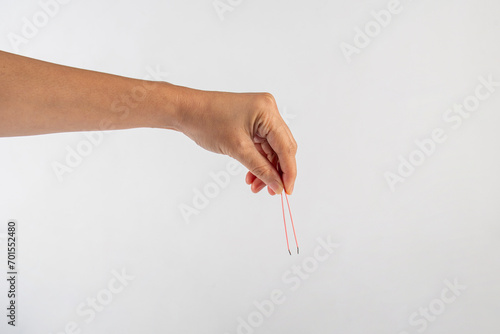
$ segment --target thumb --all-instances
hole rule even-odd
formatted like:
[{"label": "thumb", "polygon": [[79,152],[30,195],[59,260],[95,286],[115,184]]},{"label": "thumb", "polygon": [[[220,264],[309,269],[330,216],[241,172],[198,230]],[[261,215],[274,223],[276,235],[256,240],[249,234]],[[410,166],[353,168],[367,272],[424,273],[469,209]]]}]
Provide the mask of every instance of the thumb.
[{"label": "thumb", "polygon": [[233,156],[238,160],[254,175],[261,180],[273,190],[276,194],[280,194],[283,189],[283,184],[281,178],[276,169],[267,158],[262,155],[256,148],[253,142],[249,139],[239,147],[243,147]]}]

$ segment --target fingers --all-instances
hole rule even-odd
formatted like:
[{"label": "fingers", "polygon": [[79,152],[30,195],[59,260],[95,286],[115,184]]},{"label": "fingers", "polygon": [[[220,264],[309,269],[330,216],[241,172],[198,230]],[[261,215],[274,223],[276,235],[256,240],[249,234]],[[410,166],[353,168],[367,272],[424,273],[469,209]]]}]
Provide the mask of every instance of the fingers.
[{"label": "fingers", "polygon": [[263,152],[263,155],[267,157],[267,159],[271,162],[273,166],[276,166],[276,161],[277,163],[278,158],[276,154],[273,150],[267,140],[260,144],[260,146]]},{"label": "fingers", "polygon": [[252,192],[257,193],[265,187],[266,185],[263,181],[259,179],[254,175],[250,172],[247,172],[246,178],[245,180],[247,184],[251,185],[251,188]]},{"label": "fingers", "polygon": [[254,183],[251,186],[251,188],[252,192],[257,193],[261,191],[266,185],[262,180],[258,179],[256,179]]},{"label": "fingers", "polygon": [[[272,166],[277,166],[277,158],[278,160],[276,153],[272,149],[266,139],[258,137],[254,138],[255,146],[259,153],[265,157],[271,162]],[[246,183],[251,185],[251,192],[257,193],[261,191],[266,185],[265,183],[250,172],[248,172],[245,179]],[[271,196],[277,194],[268,186],[268,191]]]},{"label": "fingers", "polygon": [[[254,124],[250,129],[254,129],[255,132],[249,131],[252,137],[240,142],[237,148],[237,156],[234,157],[244,164],[250,171],[246,178],[247,184],[250,184],[253,192],[259,192],[267,185],[270,194],[280,194],[284,188],[287,194],[292,194],[297,173],[296,158],[297,144],[290,130],[280,115],[273,97],[269,94],[261,95],[260,101],[256,108],[259,112]],[[280,171],[276,167],[279,161]]]},{"label": "fingers", "polygon": [[284,188],[281,178],[276,169],[267,158],[262,155],[250,139],[245,139],[236,154],[235,158],[248,168],[252,175],[252,176],[247,175],[246,179],[247,183],[252,183],[252,191],[259,192],[264,187],[259,183],[255,184],[255,179],[252,180],[253,176],[262,182],[270,187],[276,194],[280,194]]},{"label": "fingers", "polygon": [[250,185],[251,184],[253,183],[256,178],[251,172],[247,172],[246,179],[245,177],[245,182]]},{"label": "fingers", "polygon": [[[251,185],[251,191],[255,193],[257,193],[261,191],[266,185],[263,181],[259,179],[249,171],[246,176],[245,181],[247,184]],[[269,187],[267,187],[268,191],[270,195],[275,195],[276,193]]]},{"label": "fingers", "polygon": [[272,149],[276,153],[282,172],[282,177],[285,189],[287,194],[291,194],[293,191],[295,181],[297,173],[296,160],[295,156],[297,151],[297,145],[293,136],[282,119],[275,127],[271,128],[267,136],[267,141]]},{"label": "fingers", "polygon": [[[263,138],[257,134],[254,138],[254,143],[257,150],[262,156],[266,157],[272,166],[276,166],[279,160],[280,169],[278,172],[285,187],[287,194],[291,194],[293,192],[294,184],[297,172],[295,156],[297,148],[296,142],[284,121],[280,131],[274,131],[274,133],[280,133],[279,135],[275,135],[275,139],[272,138],[273,130],[269,131],[267,138]],[[265,183],[257,177],[251,173],[247,177],[247,184],[251,184],[252,191],[256,193],[263,189]],[[270,194],[274,195],[276,193],[272,189],[268,189]],[[273,141],[274,147],[267,141],[269,140]],[[279,153],[281,153],[281,160],[279,154]]]}]

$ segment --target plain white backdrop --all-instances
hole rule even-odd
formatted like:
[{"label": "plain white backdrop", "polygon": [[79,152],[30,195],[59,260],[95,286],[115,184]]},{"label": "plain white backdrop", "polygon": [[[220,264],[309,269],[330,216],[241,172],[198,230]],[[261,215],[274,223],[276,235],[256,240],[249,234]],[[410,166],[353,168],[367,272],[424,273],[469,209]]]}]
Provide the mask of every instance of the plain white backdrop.
[{"label": "plain white backdrop", "polygon": [[[493,0],[467,1],[394,0],[352,1],[343,0],[279,1],[246,0],[138,1],[71,1],[64,3],[46,1],[0,2],[0,50],[66,65],[137,78],[154,78],[200,89],[234,91],[267,91],[273,94],[298,143],[298,176],[294,194],[289,197],[302,254],[287,255],[279,196],[252,193],[244,181],[245,168],[229,174],[232,159],[205,151],[180,133],[156,129],[138,129],[99,133],[71,133],[0,139],[0,278],[5,276],[7,220],[16,219],[19,225],[18,327],[6,326],[7,283],[3,278],[0,284],[0,333],[251,333],[332,334],[497,333],[500,329],[500,269],[498,259],[500,251],[500,153],[500,87],[481,87],[482,100],[475,98],[476,88],[485,80],[500,82],[500,4]],[[71,171],[58,176],[53,167],[68,161],[74,161]],[[436,127],[446,139],[440,143],[428,143]],[[69,152],[79,150],[87,155],[71,160]],[[181,211],[188,206],[197,212],[186,217]],[[473,111],[455,112],[463,102]],[[213,180],[214,172],[224,180],[218,185]],[[396,181],[391,188],[387,172]],[[415,141],[428,144],[421,150]]]}]

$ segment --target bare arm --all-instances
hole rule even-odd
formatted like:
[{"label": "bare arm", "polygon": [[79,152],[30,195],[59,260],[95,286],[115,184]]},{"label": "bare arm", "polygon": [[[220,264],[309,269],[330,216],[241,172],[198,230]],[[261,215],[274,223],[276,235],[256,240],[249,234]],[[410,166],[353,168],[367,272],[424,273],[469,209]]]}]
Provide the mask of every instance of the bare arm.
[{"label": "bare arm", "polygon": [[[279,114],[274,98],[269,93],[236,93],[203,91],[161,82],[134,79],[49,63],[0,51],[0,137],[42,134],[60,132],[119,129],[146,127],[173,129],[184,133],[205,149],[230,156],[238,160],[249,169],[246,180],[255,193],[267,186],[270,194],[280,193],[284,186],[288,194],[292,193],[297,172],[295,158],[297,145],[290,131]],[[283,173],[279,174],[275,167],[278,160]]]},{"label": "bare arm", "polygon": [[[171,97],[175,95],[175,87],[166,83],[140,80],[59,65],[16,55],[0,51],[0,136],[15,136],[74,131],[99,130],[105,125],[115,129],[121,129],[139,127],[158,127],[162,125],[168,128],[175,128],[175,107]],[[125,111],[124,105],[132,107]]]}]

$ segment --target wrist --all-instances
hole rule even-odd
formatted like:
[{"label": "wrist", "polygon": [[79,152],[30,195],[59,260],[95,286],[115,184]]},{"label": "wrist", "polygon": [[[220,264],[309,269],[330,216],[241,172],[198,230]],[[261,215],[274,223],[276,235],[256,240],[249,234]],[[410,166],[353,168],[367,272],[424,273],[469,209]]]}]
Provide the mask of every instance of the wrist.
[{"label": "wrist", "polygon": [[159,128],[169,129],[177,131],[180,131],[179,127],[181,123],[180,114],[181,116],[181,105],[179,101],[180,94],[179,87],[167,82],[154,82],[159,84],[158,94],[156,94],[157,98],[154,101],[156,112],[154,119],[154,123],[152,127]]},{"label": "wrist", "polygon": [[185,134],[189,132],[193,125],[200,121],[200,117],[205,113],[208,107],[209,97],[209,92],[186,87],[173,85],[169,84],[167,90],[168,98],[171,104],[170,120],[171,124],[170,128]]}]

